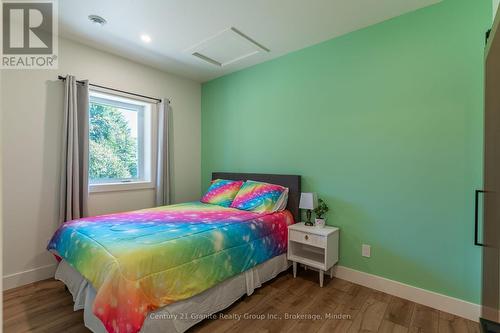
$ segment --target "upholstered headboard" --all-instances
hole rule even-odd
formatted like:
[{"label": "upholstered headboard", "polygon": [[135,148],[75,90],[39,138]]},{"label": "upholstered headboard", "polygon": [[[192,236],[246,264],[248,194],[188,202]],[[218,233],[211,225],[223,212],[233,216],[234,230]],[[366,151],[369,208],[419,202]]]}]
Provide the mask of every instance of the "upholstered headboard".
[{"label": "upholstered headboard", "polygon": [[212,180],[218,179],[237,180],[251,180],[265,182],[280,185],[289,188],[287,209],[292,213],[296,222],[300,222],[300,216],[299,203],[301,191],[301,176],[297,175],[262,174],[244,173],[212,172]]}]

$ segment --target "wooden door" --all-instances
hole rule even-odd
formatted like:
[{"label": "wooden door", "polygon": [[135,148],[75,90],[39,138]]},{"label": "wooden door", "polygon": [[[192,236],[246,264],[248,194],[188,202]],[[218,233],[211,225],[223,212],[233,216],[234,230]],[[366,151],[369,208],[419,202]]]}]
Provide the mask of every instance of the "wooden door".
[{"label": "wooden door", "polygon": [[485,72],[485,127],[484,168],[484,201],[483,250],[482,295],[482,317],[491,321],[499,322],[500,284],[500,257],[499,253],[500,243],[500,31],[497,31],[498,21],[498,16],[488,40],[486,51]]}]

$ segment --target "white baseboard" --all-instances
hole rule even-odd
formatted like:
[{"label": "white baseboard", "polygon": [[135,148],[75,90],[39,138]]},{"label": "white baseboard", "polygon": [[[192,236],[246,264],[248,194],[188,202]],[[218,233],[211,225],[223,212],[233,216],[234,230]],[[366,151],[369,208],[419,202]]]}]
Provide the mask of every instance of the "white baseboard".
[{"label": "white baseboard", "polygon": [[51,264],[49,265],[43,266],[25,271],[7,275],[3,276],[3,290],[7,290],[24,285],[53,277],[57,267],[57,264]]},{"label": "white baseboard", "polygon": [[334,276],[339,278],[402,298],[468,319],[474,321],[478,321],[480,316],[481,306],[473,303],[420,288],[371,274],[363,272],[342,266],[335,266],[334,271]]},{"label": "white baseboard", "polygon": [[[351,282],[393,295],[421,304],[459,316],[477,322],[480,316],[481,306],[477,304],[423,289],[368,273],[337,265],[334,268],[334,276]],[[57,266],[56,264],[52,264],[4,276],[3,279],[3,290],[7,290],[27,284],[53,277]]]}]

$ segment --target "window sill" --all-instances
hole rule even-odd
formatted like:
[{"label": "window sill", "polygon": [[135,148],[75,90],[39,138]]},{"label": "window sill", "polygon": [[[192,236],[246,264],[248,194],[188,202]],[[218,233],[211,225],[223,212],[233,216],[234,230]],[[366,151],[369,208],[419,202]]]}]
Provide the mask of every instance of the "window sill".
[{"label": "window sill", "polygon": [[89,184],[89,193],[110,192],[121,191],[138,190],[147,189],[151,189],[155,188],[154,183],[147,181],[140,181],[136,182],[131,182],[121,183],[123,182],[116,183],[94,184]]}]

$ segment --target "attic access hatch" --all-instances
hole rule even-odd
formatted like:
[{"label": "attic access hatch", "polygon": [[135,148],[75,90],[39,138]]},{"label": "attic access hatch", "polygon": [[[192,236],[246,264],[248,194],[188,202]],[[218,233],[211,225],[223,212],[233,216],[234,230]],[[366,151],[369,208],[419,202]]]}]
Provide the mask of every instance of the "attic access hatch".
[{"label": "attic access hatch", "polygon": [[222,67],[251,56],[261,52],[269,52],[270,50],[261,44],[244,34],[240,31],[233,27],[230,28],[219,33],[214,36],[207,39],[189,49],[192,55],[204,61],[217,66]]}]

